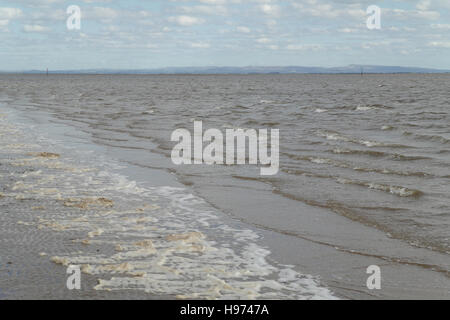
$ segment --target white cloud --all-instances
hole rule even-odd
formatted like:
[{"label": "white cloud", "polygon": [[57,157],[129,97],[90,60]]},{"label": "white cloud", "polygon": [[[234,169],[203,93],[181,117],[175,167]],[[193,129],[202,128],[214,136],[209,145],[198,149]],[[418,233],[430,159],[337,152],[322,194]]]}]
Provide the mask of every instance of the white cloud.
[{"label": "white cloud", "polygon": [[416,6],[417,9],[422,10],[427,10],[429,9],[431,4],[431,0],[421,0]]},{"label": "white cloud", "polygon": [[281,11],[279,6],[275,5],[268,4],[264,4],[260,6],[260,10],[267,15],[273,16],[277,16],[279,15]]},{"label": "white cloud", "polygon": [[228,1],[224,0],[198,0],[202,3],[211,4],[224,4]]},{"label": "white cloud", "polygon": [[22,10],[17,8],[0,7],[0,19],[13,19],[22,16]]},{"label": "white cloud", "polygon": [[0,20],[0,32],[9,32],[8,26],[9,22],[9,20],[5,19],[4,20]]},{"label": "white cloud", "polygon": [[93,18],[96,19],[113,19],[117,17],[118,17],[119,13],[115,10],[111,8],[107,7],[95,7],[91,9],[83,9],[82,12],[83,16],[86,12],[87,17]]},{"label": "white cloud", "polygon": [[358,29],[354,28],[341,28],[337,30],[338,32],[345,33],[354,33],[359,31]]},{"label": "white cloud", "polygon": [[256,39],[256,42],[263,44],[266,44],[271,42],[271,39],[267,38],[258,38],[260,39]]},{"label": "white cloud", "polygon": [[250,33],[251,31],[251,29],[247,27],[243,26],[239,26],[235,29],[239,32],[244,33]]},{"label": "white cloud", "polygon": [[286,49],[291,50],[297,51],[314,50],[318,50],[322,48],[322,46],[317,44],[291,44],[287,46]]},{"label": "white cloud", "polygon": [[431,42],[427,45],[431,47],[444,48],[450,48],[450,41],[437,41],[433,42]]},{"label": "white cloud", "polygon": [[193,48],[210,48],[210,44],[201,42],[195,42],[197,43],[192,43],[189,45]]},{"label": "white cloud", "polygon": [[173,16],[168,18],[168,21],[183,26],[191,26],[199,24],[201,24],[205,21],[203,19],[191,16],[183,15],[179,16]]},{"label": "white cloud", "polygon": [[38,25],[24,25],[23,30],[26,32],[38,32],[36,33],[42,32],[46,32],[50,31],[50,28],[44,26]]},{"label": "white cloud", "polygon": [[446,30],[450,30],[450,24],[432,24],[431,26],[433,29]]},{"label": "white cloud", "polygon": [[418,19],[432,20],[436,20],[440,18],[440,13],[437,11],[427,11],[415,10],[393,9],[385,9],[381,12],[386,16],[402,20],[407,20],[414,21]]},{"label": "white cloud", "polygon": [[192,14],[218,15],[226,15],[228,12],[227,7],[223,6],[210,6],[201,5],[197,6],[184,6],[179,9],[185,13]]},{"label": "white cloud", "polygon": [[351,18],[364,20],[366,16],[366,13],[360,5],[354,4],[346,5],[343,7],[335,7],[329,3],[322,3],[315,0],[306,1],[306,4],[298,3],[295,2],[291,5],[302,15],[324,18]]}]

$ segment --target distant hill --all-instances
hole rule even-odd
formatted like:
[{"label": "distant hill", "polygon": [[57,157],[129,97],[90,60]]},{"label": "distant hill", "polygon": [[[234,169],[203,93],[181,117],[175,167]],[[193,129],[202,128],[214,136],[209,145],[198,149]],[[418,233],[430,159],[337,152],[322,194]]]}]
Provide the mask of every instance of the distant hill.
[{"label": "distant hill", "polygon": [[[240,67],[173,67],[154,69],[122,70],[114,69],[98,69],[76,70],[67,70],[49,71],[50,74],[342,74],[379,73],[385,74],[388,73],[450,73],[450,70],[431,69],[427,68],[392,66],[360,65],[350,65],[343,67],[333,67],[329,68],[319,67],[283,66],[284,67],[270,66],[260,67],[256,66]],[[47,71],[35,70],[16,72],[16,73],[37,74],[45,74]]]}]

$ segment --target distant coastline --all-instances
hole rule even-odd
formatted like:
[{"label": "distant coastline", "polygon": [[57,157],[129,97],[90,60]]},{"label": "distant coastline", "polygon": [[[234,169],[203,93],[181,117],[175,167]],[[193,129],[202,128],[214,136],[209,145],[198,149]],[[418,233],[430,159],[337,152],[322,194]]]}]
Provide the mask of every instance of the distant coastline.
[{"label": "distant coastline", "polygon": [[[409,74],[413,73],[428,74],[441,74],[450,73],[450,70],[426,68],[414,67],[386,66],[366,65],[350,65],[343,67],[313,67],[291,66],[275,66],[259,67],[255,66],[241,67],[172,67],[153,69],[94,69],[72,70],[49,70],[48,74],[128,74],[132,75],[147,74],[167,74],[165,75],[174,74],[198,75],[217,74],[277,74],[361,74],[361,72],[365,74]],[[1,74],[46,74],[48,70],[0,71]]]}]

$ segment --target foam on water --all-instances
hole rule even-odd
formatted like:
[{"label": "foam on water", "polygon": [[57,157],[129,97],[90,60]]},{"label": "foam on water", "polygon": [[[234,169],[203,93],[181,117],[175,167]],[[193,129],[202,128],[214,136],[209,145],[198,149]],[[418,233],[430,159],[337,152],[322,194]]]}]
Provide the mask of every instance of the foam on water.
[{"label": "foam on water", "polygon": [[[10,183],[4,186],[4,191],[1,196],[19,201],[30,200],[37,201],[43,205],[36,208],[29,221],[17,221],[25,226],[56,232],[76,232],[82,236],[72,241],[79,245],[79,250],[68,255],[52,255],[49,259],[59,265],[80,265],[82,272],[97,276],[99,281],[94,290],[140,290],[157,295],[170,295],[180,298],[229,299],[335,299],[330,291],[320,285],[318,279],[300,273],[292,267],[268,262],[270,251],[258,244],[260,237],[256,232],[239,225],[228,225],[221,220],[220,213],[186,189],[166,186],[149,188],[114,171],[121,165],[97,155],[93,161],[86,151],[67,148],[27,130],[25,125],[12,125],[4,116],[0,121],[0,143],[3,153],[16,155],[1,161],[20,170],[10,172]],[[89,248],[93,246],[101,248],[98,252]]]}]

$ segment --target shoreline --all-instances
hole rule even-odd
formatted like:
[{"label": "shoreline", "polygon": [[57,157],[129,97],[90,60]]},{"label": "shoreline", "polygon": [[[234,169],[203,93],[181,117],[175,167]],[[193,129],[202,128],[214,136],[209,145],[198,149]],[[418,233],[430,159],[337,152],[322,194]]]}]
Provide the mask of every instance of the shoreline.
[{"label": "shoreline", "polygon": [[[96,286],[76,297],[83,299],[116,298],[132,299],[138,298],[186,298],[203,299],[211,296],[220,299],[240,298],[277,299],[330,299],[335,298],[312,277],[266,260],[269,251],[258,245],[260,235],[230,219],[223,220],[210,210],[207,204],[187,193],[182,188],[170,187],[144,187],[114,174],[124,191],[117,191],[109,185],[109,177],[102,170],[88,177],[89,184],[102,186],[92,193],[88,184],[82,192],[72,188],[74,183],[85,180],[84,173],[94,171],[83,166],[75,166],[73,154],[59,151],[59,140],[53,145],[48,143],[45,148],[28,140],[30,147],[10,140],[2,131],[2,144],[15,145],[14,153],[6,156],[7,150],[3,149],[1,169],[8,172],[11,181],[6,181],[0,202],[3,207],[10,208],[16,221],[11,221],[5,216],[8,225],[17,224],[12,230],[26,233],[25,239],[32,237],[45,237],[48,231],[63,236],[62,241],[56,241],[47,235],[47,242],[36,241],[41,246],[49,246],[46,251],[33,250],[35,242],[21,244],[34,252],[11,259],[11,265],[36,264],[36,260],[46,260],[37,272],[27,271],[27,277],[34,278],[48,269],[57,271],[59,280],[66,278],[65,269],[57,266],[80,265],[83,272],[87,274],[87,286],[91,285],[101,277]],[[43,296],[38,289],[29,287],[23,292],[11,293],[4,298],[35,298],[40,299],[75,298],[64,290],[64,286],[59,282],[59,290]],[[193,282],[178,282],[178,273],[192,274]],[[10,287],[26,287],[18,273],[9,283],[16,283]],[[178,252],[188,256],[192,255],[194,260],[177,258]],[[38,122],[33,122],[31,134],[37,135]],[[66,137],[70,136],[68,127],[60,126]],[[20,140],[20,133],[17,129],[12,140]],[[130,192],[136,190],[144,190],[141,197]],[[8,256],[9,248],[1,248],[3,256]],[[51,136],[56,130],[54,126],[45,133]],[[13,123],[23,118],[16,112]],[[66,172],[61,176],[61,170],[76,173],[76,178]],[[47,290],[53,292],[52,284],[46,283]],[[124,168],[119,165],[110,166],[119,171]],[[208,275],[202,275],[203,268],[208,268]],[[78,153],[83,150],[72,143]],[[231,242],[227,238],[229,234],[234,234]],[[100,147],[92,145],[97,153]],[[135,285],[139,290],[130,292]],[[101,177],[101,181],[94,181],[95,177]],[[167,174],[160,174],[159,181]],[[141,207],[131,208],[139,203]],[[109,273],[113,278],[103,276]]]},{"label": "shoreline", "polygon": [[[410,265],[415,258],[426,259],[428,253],[389,238],[383,233],[336,215],[292,200],[282,199],[258,183],[252,182],[244,183],[257,184],[260,191],[252,194],[243,193],[239,190],[230,190],[226,197],[220,196],[223,190],[219,188],[195,189],[195,193],[226,214],[221,219],[231,223],[239,221],[257,231],[261,236],[260,243],[270,249],[269,259],[288,265],[295,265],[298,270],[321,278],[322,282],[334,292],[338,297],[352,299],[372,299],[376,298],[391,299],[397,298],[414,299],[420,298],[433,299],[441,299],[447,297],[446,284],[450,282],[448,276],[432,271],[418,265]],[[382,291],[369,291],[365,286],[367,276],[365,270],[371,264],[381,265],[383,272]],[[171,179],[171,184],[181,185],[174,176],[160,170],[154,169],[145,173],[149,176],[158,176],[157,184]],[[299,212],[296,221],[292,221],[292,216],[283,216],[283,212],[294,210]],[[120,155],[110,148],[111,156],[119,159]],[[70,125],[61,125],[60,133],[64,132]],[[252,203],[260,203],[258,211],[252,208]],[[138,166],[124,170],[129,174]],[[135,177],[143,174],[145,170],[141,168],[142,172],[134,173]],[[94,143],[83,140],[85,144],[94,145]],[[80,141],[90,137],[87,133]],[[280,213],[274,218],[272,212]],[[98,146],[94,148],[109,149]],[[411,279],[418,281],[412,284]],[[46,116],[39,115],[43,120]]]}]

